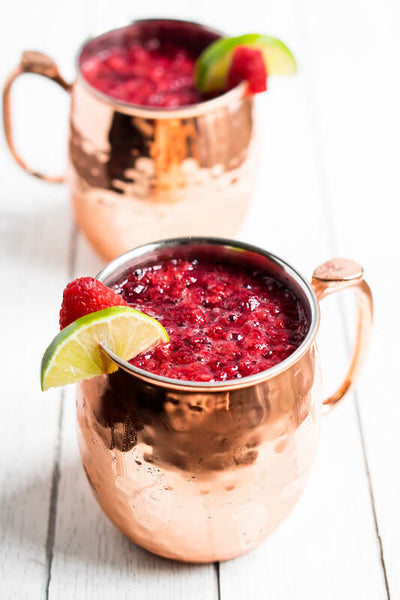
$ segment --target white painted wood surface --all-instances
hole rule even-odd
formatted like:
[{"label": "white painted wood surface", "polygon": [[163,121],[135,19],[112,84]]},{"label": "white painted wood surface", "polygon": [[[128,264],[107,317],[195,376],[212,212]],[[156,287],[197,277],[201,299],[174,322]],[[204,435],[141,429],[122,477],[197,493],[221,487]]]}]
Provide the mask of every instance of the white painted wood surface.
[{"label": "white painted wood surface", "polygon": [[[283,256],[309,277],[316,265],[335,255],[349,256],[364,264],[376,299],[376,325],[370,359],[355,392],[325,422],[316,463],[304,495],[291,516],[267,542],[248,555],[228,563],[198,567],[173,563],[150,555],[127,542],[101,513],[82,474],[75,436],[73,390],[40,393],[37,379],[41,353],[56,329],[60,296],[65,282],[75,276],[96,273],[102,264],[73,228],[65,187],[45,184],[28,177],[11,160],[1,140],[0,267],[3,386],[1,395],[2,433],[0,440],[0,599],[92,600],[111,597],[156,600],[205,600],[400,599],[400,445],[398,433],[400,410],[397,388],[399,324],[396,302],[400,294],[398,216],[400,150],[400,91],[398,82],[400,7],[396,0],[320,2],[316,0],[282,0],[263,5],[255,0],[238,5],[208,0],[171,0],[167,6],[159,0],[141,7],[122,1],[93,0],[62,2],[15,0],[0,21],[1,81],[16,63],[23,48],[40,49],[53,55],[68,78],[73,76],[73,53],[83,38],[100,27],[144,16],[168,15],[202,21],[233,34],[251,30],[271,32],[285,39],[298,57],[300,72],[294,79],[271,82],[269,93],[258,99],[261,176],[252,208],[239,236]],[[15,87],[16,138],[26,156],[43,169],[62,170],[65,148],[67,97],[37,78],[27,77]],[[328,299],[324,305],[320,340],[327,390],[331,389],[344,371],[352,328],[347,303]]]}]

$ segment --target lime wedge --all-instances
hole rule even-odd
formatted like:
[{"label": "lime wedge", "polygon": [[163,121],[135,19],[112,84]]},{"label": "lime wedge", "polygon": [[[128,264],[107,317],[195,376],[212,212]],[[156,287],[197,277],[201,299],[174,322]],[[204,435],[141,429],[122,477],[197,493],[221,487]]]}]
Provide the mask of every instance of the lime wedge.
[{"label": "lime wedge", "polygon": [[115,371],[118,367],[99,350],[100,343],[124,360],[128,360],[159,343],[165,343],[169,341],[168,334],[158,321],[143,313],[132,308],[123,306],[115,306],[89,314],[78,319],[62,330],[53,340],[45,352],[41,364],[41,384],[42,390],[77,382],[98,375]]},{"label": "lime wedge", "polygon": [[195,76],[197,88],[203,93],[220,92],[226,90],[227,79],[233,53],[238,46],[248,46],[262,51],[266,67],[267,75],[288,75],[295,74],[297,69],[294,56],[285,44],[275,37],[257,34],[246,34],[238,37],[219,39],[207,47],[197,59]]}]

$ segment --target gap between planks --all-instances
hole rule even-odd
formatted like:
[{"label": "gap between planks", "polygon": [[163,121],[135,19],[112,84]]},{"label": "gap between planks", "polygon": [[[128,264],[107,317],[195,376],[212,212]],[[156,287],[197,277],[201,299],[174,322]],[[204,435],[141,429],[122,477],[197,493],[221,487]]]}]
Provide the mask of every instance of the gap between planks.
[{"label": "gap between planks", "polygon": [[220,572],[220,561],[219,563],[218,561],[214,563],[215,573],[216,573],[217,585],[217,600],[221,600],[221,591]]},{"label": "gap between planks", "polygon": [[45,600],[48,600],[49,596],[49,590],[51,578],[51,573],[53,558],[57,508],[58,493],[60,474],[60,461],[62,442],[62,438],[61,434],[62,430],[64,399],[65,394],[63,389],[60,396],[60,402],[57,437],[55,451],[55,456],[52,475],[50,495],[49,517],[48,522],[46,545],[46,574],[44,595]]},{"label": "gap between planks", "polygon": [[[49,592],[51,580],[54,549],[57,511],[57,507],[60,477],[60,463],[62,447],[62,436],[64,409],[65,392],[62,388],[60,396],[60,403],[55,453],[51,484],[50,495],[49,515],[46,542],[46,572],[44,592],[43,594],[44,600],[49,600]],[[73,221],[70,239],[70,245],[67,266],[67,275],[70,280],[73,277],[76,263],[77,245],[77,227]]]}]

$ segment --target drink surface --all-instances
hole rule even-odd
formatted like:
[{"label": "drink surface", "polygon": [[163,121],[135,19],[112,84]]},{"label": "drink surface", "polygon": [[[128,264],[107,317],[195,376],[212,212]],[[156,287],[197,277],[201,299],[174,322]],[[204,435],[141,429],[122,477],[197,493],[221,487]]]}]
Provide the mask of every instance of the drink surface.
[{"label": "drink surface", "polygon": [[138,269],[115,287],[116,291],[133,307],[157,318],[168,331],[170,342],[138,356],[131,361],[133,365],[153,373],[174,379],[194,381],[222,381],[242,378],[267,369],[281,362],[294,352],[307,335],[309,324],[305,307],[296,295],[281,282],[269,275],[253,271],[232,264],[175,258]]},{"label": "drink surface", "polygon": [[102,51],[82,61],[81,66],[81,71],[86,80],[96,89],[116,99],[130,104],[157,107],[175,107],[197,103],[204,99],[196,88],[194,82],[195,56],[188,50],[172,42],[161,42],[156,37],[141,42],[135,41],[122,43]]}]

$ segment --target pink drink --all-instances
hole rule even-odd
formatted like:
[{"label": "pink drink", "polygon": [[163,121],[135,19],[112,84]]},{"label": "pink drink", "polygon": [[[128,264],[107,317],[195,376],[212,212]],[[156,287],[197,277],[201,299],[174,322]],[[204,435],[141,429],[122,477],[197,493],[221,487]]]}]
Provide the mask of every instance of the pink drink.
[{"label": "pink drink", "polygon": [[265,370],[281,362],[294,352],[306,336],[309,326],[305,308],[295,294],[282,283],[271,276],[226,263],[212,263],[206,260],[193,260],[178,258],[168,260],[136,270],[117,286],[116,290],[132,306],[160,320],[169,333],[170,343],[156,348],[135,358],[132,364],[150,372],[174,379],[196,381],[222,381],[240,378]]},{"label": "pink drink", "polygon": [[150,21],[140,22],[138,27],[126,28],[115,30],[98,38],[89,48],[84,50],[80,59],[80,71],[89,84],[104,94],[128,104],[155,107],[170,108],[194,104],[209,98],[202,96],[195,86],[194,79],[195,63],[197,58],[204,49],[219,36],[212,32],[186,22]]},{"label": "pink drink", "polygon": [[194,84],[194,77],[195,57],[185,49],[173,43],[161,44],[159,40],[154,38],[143,43],[133,42],[129,45],[111,48],[83,62],[81,66],[81,70],[85,78],[94,88],[118,100],[131,104],[158,107],[174,107],[193,104],[199,102],[203,99]]}]

